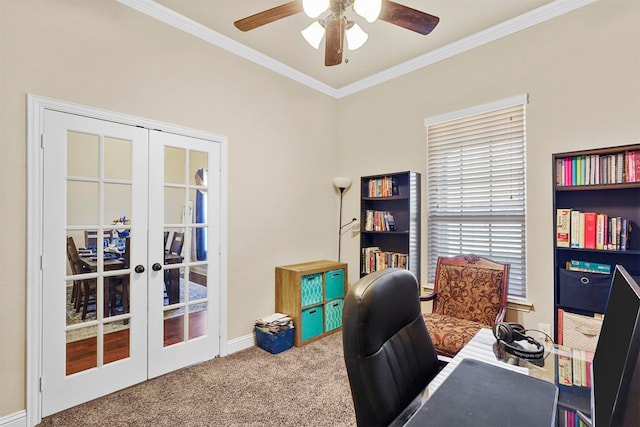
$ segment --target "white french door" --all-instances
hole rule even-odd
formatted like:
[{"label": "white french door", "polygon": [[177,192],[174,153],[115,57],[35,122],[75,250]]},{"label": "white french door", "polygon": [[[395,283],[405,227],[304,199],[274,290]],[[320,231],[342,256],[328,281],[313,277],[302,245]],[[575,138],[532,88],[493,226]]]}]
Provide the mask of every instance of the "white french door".
[{"label": "white french door", "polygon": [[[219,273],[220,247],[219,210],[210,202],[219,198],[220,174],[215,172],[220,167],[220,145],[195,138],[163,132],[150,131],[150,154],[149,181],[154,189],[149,195],[149,205],[157,208],[149,217],[149,229],[154,231],[149,235],[149,256],[152,269],[158,269],[158,263],[163,263],[163,270],[152,273],[163,278],[150,281],[149,298],[149,313],[155,320],[149,323],[149,377],[154,377],[184,366],[212,358],[219,354],[218,332],[219,328],[218,300],[211,297],[219,294]],[[175,236],[182,237],[182,243],[176,243]]]},{"label": "white french door", "polygon": [[159,375],[219,355],[219,244],[220,144],[196,138],[149,130],[139,127],[45,109],[43,134],[42,285],[42,340],[41,415],[45,416]]}]

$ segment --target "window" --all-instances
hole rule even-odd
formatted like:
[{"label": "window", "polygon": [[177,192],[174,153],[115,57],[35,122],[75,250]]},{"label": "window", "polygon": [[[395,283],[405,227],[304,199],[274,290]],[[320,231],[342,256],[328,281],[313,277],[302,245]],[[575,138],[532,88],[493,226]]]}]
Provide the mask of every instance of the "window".
[{"label": "window", "polygon": [[493,103],[424,120],[427,131],[427,212],[429,281],[434,280],[437,256],[453,256],[462,253],[471,253],[497,261],[511,263],[508,296],[523,300],[526,296],[525,275],[526,270],[525,221],[525,112],[526,94]]}]

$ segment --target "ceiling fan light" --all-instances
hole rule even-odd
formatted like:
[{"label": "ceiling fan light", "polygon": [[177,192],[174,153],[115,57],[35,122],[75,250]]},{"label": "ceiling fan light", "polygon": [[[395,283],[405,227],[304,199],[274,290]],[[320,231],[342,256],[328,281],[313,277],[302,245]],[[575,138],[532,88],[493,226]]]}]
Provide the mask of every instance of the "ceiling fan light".
[{"label": "ceiling fan light", "polygon": [[330,4],[330,0],[302,0],[302,4],[305,14],[311,18],[315,18],[328,9]]},{"label": "ceiling fan light", "polygon": [[361,47],[368,39],[368,34],[362,30],[362,29],[356,22],[346,31],[347,45],[349,50],[353,51]]},{"label": "ceiling fan light", "polygon": [[382,4],[382,0],[355,0],[353,6],[354,11],[359,15],[366,19],[370,23],[374,22],[379,16],[381,11]]},{"label": "ceiling fan light", "polygon": [[325,33],[325,29],[322,26],[318,21],[314,21],[313,23],[303,30],[302,29],[301,33],[304,38],[310,45],[316,49],[319,49],[319,46]]}]

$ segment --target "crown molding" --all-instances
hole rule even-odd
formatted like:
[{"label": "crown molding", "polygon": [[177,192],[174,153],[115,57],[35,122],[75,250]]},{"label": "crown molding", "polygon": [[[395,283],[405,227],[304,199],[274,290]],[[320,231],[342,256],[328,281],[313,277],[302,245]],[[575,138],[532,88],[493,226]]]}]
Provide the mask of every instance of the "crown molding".
[{"label": "crown molding", "polygon": [[600,0],[555,0],[543,6],[423,55],[339,88],[335,88],[296,70],[289,66],[231,39],[152,0],[116,0],[120,3],[167,24],[237,55],[336,99],[342,98],[467,51],[593,3]]}]

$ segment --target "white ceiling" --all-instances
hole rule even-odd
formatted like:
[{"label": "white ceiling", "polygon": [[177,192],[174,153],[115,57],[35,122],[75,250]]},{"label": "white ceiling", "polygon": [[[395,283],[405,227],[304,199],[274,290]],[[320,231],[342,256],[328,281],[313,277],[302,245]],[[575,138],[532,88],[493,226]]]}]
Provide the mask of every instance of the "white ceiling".
[{"label": "white ceiling", "polygon": [[239,31],[232,22],[287,2],[288,0],[118,0],[122,3],[153,17],[334,97],[339,98],[457,54],[589,4],[598,0],[395,0],[399,3],[439,17],[440,21],[431,34],[425,36],[383,21],[368,23],[349,8],[346,13],[349,19],[356,21],[369,35],[368,41],[358,50],[344,53],[349,62],[330,67],[324,66],[324,40],[317,51],[308,45],[299,32],[314,21],[302,12],[246,32]]}]

